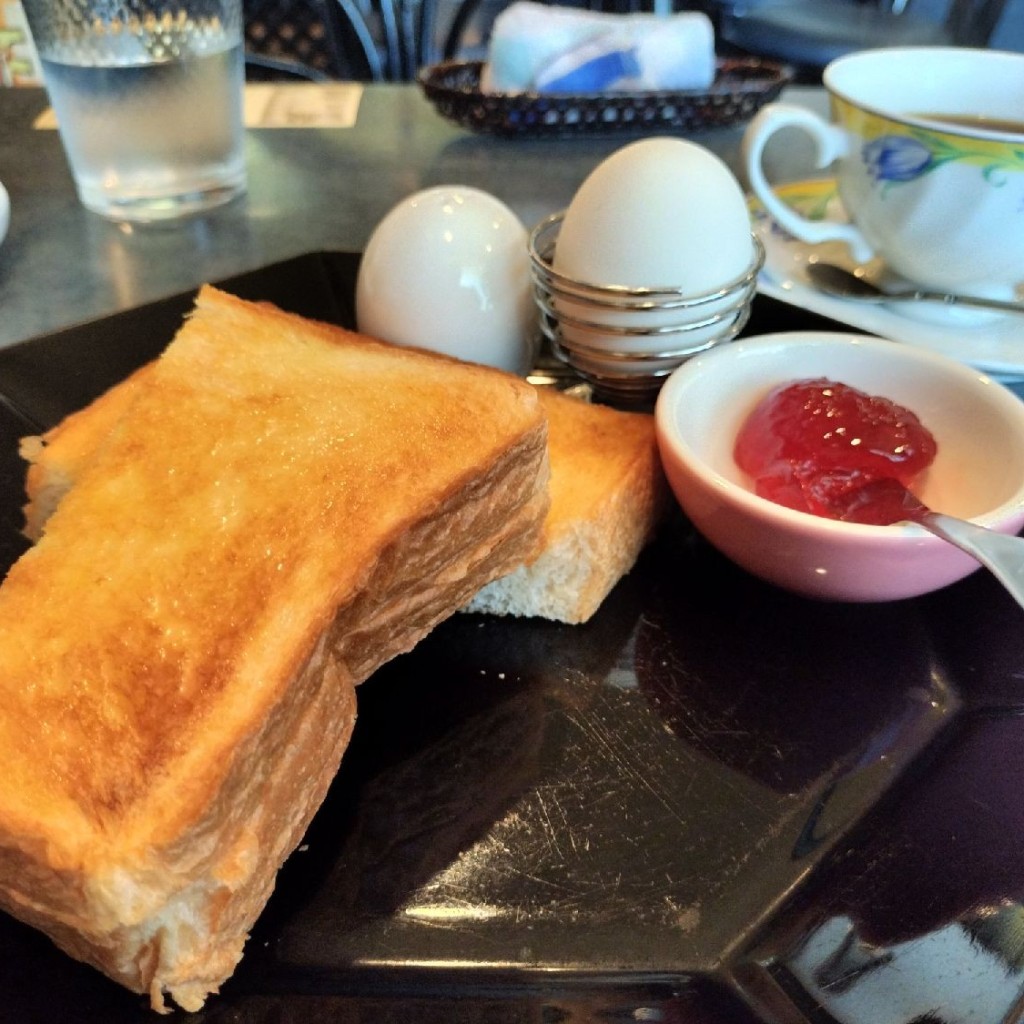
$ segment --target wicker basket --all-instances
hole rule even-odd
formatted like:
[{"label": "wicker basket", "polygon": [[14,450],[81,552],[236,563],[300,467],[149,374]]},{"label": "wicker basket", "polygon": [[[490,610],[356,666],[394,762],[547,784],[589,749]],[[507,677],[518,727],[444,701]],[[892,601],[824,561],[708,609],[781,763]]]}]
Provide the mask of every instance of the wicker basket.
[{"label": "wicker basket", "polygon": [[694,132],[746,122],[766,103],[774,99],[793,76],[789,66],[753,59],[719,59],[715,81],[707,91],[673,91],[583,94],[484,94],[480,89],[481,61],[451,61],[424,67],[416,77],[425,94],[442,116],[474,132],[511,136],[566,136],[588,134],[641,133],[660,131]]}]

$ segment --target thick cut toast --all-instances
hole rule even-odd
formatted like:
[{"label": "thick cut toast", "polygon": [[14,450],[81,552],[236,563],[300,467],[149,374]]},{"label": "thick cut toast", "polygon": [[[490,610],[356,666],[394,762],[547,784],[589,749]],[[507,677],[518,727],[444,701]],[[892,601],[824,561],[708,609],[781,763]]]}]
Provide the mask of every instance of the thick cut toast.
[{"label": "thick cut toast", "polygon": [[[625,412],[575,399],[546,387],[538,391],[548,422],[551,504],[544,526],[542,546],[536,558],[482,589],[466,606],[465,611],[518,616],[536,616],[574,624],[589,621],[615,584],[629,571],[670,507],[669,494],[657,450],[653,417],[645,413]],[[148,371],[146,367],[77,413],[68,417],[41,439],[28,439],[23,446],[31,462],[27,479],[26,534],[37,538],[48,515],[117,418]]]},{"label": "thick cut toast", "polygon": [[337,769],[355,719],[355,685],[533,552],[547,504],[545,421],[533,388],[502,373],[371,341],[204,288],[190,317],[160,360],[131,382],[98,447],[74,467],[74,479],[35,546],[16,563],[0,589],[0,737],[5,777],[0,792],[0,906],[49,934],[61,947],[163,1006],[163,992],[193,1010],[232,973],[281,863],[297,843]]},{"label": "thick cut toast", "polygon": [[25,520],[24,534],[31,540],[38,540],[46,521],[134,399],[146,377],[154,371],[156,363],[150,363],[110,389],[83,409],[68,415],[42,437],[22,438],[21,454],[27,460]]},{"label": "thick cut toast", "polygon": [[630,570],[669,508],[669,493],[657,449],[653,417],[645,413],[621,411],[585,402],[549,389],[541,389],[541,401],[548,418],[551,505],[545,521],[539,555],[481,590],[464,610],[496,614],[541,617],[576,624],[592,617],[616,583]]}]

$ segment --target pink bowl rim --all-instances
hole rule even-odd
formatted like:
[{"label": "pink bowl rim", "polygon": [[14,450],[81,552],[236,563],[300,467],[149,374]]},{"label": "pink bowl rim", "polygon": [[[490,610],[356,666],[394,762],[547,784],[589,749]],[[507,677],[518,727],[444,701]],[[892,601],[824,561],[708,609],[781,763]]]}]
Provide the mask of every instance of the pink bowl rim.
[{"label": "pink bowl rim", "polygon": [[[855,346],[930,367],[971,387],[982,385],[1002,416],[1005,412],[1010,424],[1024,433],[1024,401],[981,371],[940,354],[887,339],[851,333],[819,331],[798,331],[752,335],[689,359],[666,378],[655,404],[655,421],[659,448],[667,449],[726,498],[752,515],[789,529],[809,533],[840,543],[855,543],[858,538],[877,544],[897,545],[911,539],[941,545],[945,543],[919,525],[910,523],[895,526],[880,526],[842,522],[787,508],[762,497],[723,476],[695,453],[691,444],[679,434],[674,408],[681,395],[710,366],[736,358],[752,348],[811,347]],[[971,522],[993,529],[1017,531],[1024,522],[1024,478],[1020,480],[1011,498],[980,515],[971,517]]]}]

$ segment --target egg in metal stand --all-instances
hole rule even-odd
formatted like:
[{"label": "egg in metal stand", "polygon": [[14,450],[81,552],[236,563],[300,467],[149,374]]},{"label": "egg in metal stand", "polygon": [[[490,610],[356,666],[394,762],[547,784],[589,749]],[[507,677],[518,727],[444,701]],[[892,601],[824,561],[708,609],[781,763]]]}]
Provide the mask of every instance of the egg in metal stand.
[{"label": "egg in metal stand", "polygon": [[536,308],[532,302],[526,227],[503,202],[483,190],[461,185],[442,185],[414,193],[393,207],[377,225],[367,244],[358,272],[356,290],[356,319],[360,332],[397,344],[426,348],[466,360],[524,375],[532,368],[539,343]]},{"label": "egg in metal stand", "polygon": [[652,138],[627,145],[602,162],[583,182],[567,209],[540,222],[530,234],[530,263],[544,333],[556,354],[609,400],[650,401],[664,377],[688,357],[734,338],[746,323],[764,253],[752,231],[745,196],[736,178],[722,160],[700,145],[676,138]]}]

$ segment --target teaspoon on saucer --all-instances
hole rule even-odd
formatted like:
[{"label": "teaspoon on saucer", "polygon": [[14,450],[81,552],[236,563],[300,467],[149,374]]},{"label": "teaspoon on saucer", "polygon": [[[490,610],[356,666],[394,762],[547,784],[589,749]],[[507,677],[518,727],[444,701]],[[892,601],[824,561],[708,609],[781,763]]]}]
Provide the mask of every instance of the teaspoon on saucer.
[{"label": "teaspoon on saucer", "polygon": [[835,297],[877,303],[929,301],[943,304],[997,310],[1005,312],[1024,313],[1024,302],[1019,302],[953,294],[917,289],[889,292],[848,270],[833,264],[810,261],[806,266],[807,275],[812,283],[821,290]]}]

